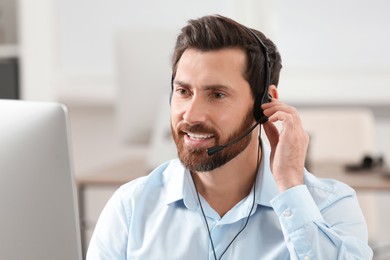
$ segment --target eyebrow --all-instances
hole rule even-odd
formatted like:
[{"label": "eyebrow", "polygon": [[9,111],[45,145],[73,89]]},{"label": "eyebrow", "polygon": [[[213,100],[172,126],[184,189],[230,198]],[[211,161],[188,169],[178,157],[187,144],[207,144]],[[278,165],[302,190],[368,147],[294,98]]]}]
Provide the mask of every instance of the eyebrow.
[{"label": "eyebrow", "polygon": [[189,87],[191,85],[187,83],[179,80],[174,80],[172,83],[173,86],[176,85]]},{"label": "eyebrow", "polygon": [[[211,85],[207,85],[203,88],[206,90],[214,90],[216,89],[223,90],[227,91],[228,90],[232,91],[232,88],[226,85],[218,84],[209,84]],[[187,83],[183,81],[178,80],[174,80],[173,82],[173,86],[177,86],[191,87],[191,84]]]}]

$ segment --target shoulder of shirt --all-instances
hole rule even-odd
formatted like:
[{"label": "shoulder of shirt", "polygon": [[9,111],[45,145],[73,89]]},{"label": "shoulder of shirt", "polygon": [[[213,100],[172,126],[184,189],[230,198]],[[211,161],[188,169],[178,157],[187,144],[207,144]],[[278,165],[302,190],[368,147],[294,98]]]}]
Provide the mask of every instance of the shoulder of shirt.
[{"label": "shoulder of shirt", "polygon": [[184,172],[185,168],[182,165],[178,159],[174,159],[163,163],[157,167],[147,175],[137,178],[126,183],[121,186],[118,191],[121,193],[130,194],[140,190],[141,188],[142,190],[146,187],[154,188],[163,186],[165,183],[175,176],[177,176],[178,171],[182,170]]},{"label": "shoulder of shirt", "polygon": [[307,171],[305,171],[305,184],[312,196],[318,206],[326,207],[334,202],[346,197],[355,197],[357,192],[353,189],[348,185],[340,181],[333,179],[320,178],[314,175]]}]

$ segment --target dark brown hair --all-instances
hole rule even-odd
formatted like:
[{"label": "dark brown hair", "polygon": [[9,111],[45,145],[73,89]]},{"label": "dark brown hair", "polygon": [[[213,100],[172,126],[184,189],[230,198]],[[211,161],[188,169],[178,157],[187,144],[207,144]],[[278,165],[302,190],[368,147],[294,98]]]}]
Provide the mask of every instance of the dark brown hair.
[{"label": "dark brown hair", "polygon": [[271,65],[270,74],[271,74],[270,83],[277,86],[279,81],[279,75],[282,67],[280,55],[274,43],[270,40],[261,32],[247,27],[229,18],[218,15],[205,16],[195,20],[190,20],[186,26],[182,28],[181,33],[178,35],[172,59],[172,78],[174,78],[176,73],[178,63],[185,50],[190,48],[197,49],[201,51],[208,51],[219,50],[225,48],[239,48],[245,51],[247,64],[243,76],[250,84],[253,96],[255,97],[264,91],[265,79],[264,71],[265,60],[263,50],[255,38],[250,31],[254,32],[268,48]]}]

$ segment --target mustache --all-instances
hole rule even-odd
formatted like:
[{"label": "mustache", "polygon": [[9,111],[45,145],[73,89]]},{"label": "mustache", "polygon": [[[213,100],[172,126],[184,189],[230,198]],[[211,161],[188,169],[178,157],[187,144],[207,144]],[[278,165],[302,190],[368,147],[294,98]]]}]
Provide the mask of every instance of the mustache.
[{"label": "mustache", "polygon": [[216,133],[213,128],[212,128],[200,123],[192,125],[185,123],[180,123],[177,128],[178,132],[184,133],[182,132],[200,133],[207,133],[216,135]]}]

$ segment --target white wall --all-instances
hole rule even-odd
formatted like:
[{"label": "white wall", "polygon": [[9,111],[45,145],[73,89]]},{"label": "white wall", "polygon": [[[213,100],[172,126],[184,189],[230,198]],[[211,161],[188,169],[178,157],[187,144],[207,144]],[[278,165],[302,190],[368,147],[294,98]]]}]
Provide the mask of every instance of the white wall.
[{"label": "white wall", "polygon": [[56,39],[56,33],[57,27],[54,10],[55,10],[55,2],[51,0],[40,0],[36,1],[24,0],[18,0],[18,22],[19,50],[21,98],[29,100],[56,100],[56,86],[54,81],[56,71],[55,62],[55,58],[57,50]]},{"label": "white wall", "polygon": [[390,83],[390,52],[388,48],[390,41],[390,34],[386,33],[389,29],[390,19],[388,12],[390,8],[390,2],[385,0],[365,1],[367,0],[320,1],[300,0],[296,1],[280,0],[275,8],[277,17],[275,21],[275,40],[281,52],[284,66],[282,73],[281,90],[289,102],[315,104],[319,102],[326,104],[390,104],[390,92],[388,87]]},{"label": "white wall", "polygon": [[116,99],[116,93],[114,37],[116,30],[126,28],[146,28],[179,29],[186,20],[207,14],[220,13],[262,30],[276,42],[282,54],[284,66],[280,87],[282,96],[286,101],[296,103],[315,104],[319,102],[329,104],[360,104],[375,103],[388,104],[390,100],[390,92],[387,87],[390,82],[390,53],[387,48],[390,44],[390,35],[386,33],[390,18],[386,13],[390,6],[390,2],[383,0],[368,1],[364,0],[330,0],[319,3],[308,0],[291,1],[287,0],[244,0],[190,1],[172,0],[168,1],[148,0],[144,1],[128,0],[40,0],[34,1],[20,0],[21,36],[24,41],[25,63],[30,62],[23,78],[32,77],[24,83],[26,96],[39,99],[55,98],[82,102],[114,103]]},{"label": "white wall", "polygon": [[[113,103],[116,97],[115,56],[114,41],[117,31],[125,28],[144,29],[178,30],[188,19],[200,16],[209,13],[223,13],[231,16],[235,14],[232,0],[198,1],[190,1],[172,0],[168,1],[148,0],[144,1],[132,0],[125,1],[121,0],[104,1],[88,0],[58,0],[58,14],[60,38],[59,45],[59,56],[57,61],[61,69],[59,81],[59,95],[64,99],[74,99],[89,100],[94,99],[99,102]],[[155,39],[155,46],[158,47],[158,39]]]},{"label": "white wall", "polygon": [[390,82],[390,53],[387,48],[390,44],[390,37],[386,32],[386,25],[390,24],[390,18],[386,12],[390,6],[390,2],[383,0],[370,1],[362,0],[348,0],[342,1],[332,0],[319,3],[308,0],[244,1],[233,0],[225,1],[182,1],[178,0],[164,1],[151,0],[145,1],[126,0],[128,1],[57,0],[58,25],[59,35],[58,64],[60,68],[58,82],[60,95],[73,97],[91,95],[90,91],[95,84],[101,90],[89,97],[104,101],[104,97],[97,97],[100,93],[108,99],[115,99],[115,67],[113,37],[119,28],[142,28],[179,29],[188,19],[207,14],[220,13],[235,18],[244,23],[265,31],[277,44],[282,54],[284,66],[281,82],[282,97],[289,101],[309,104],[319,102],[331,104],[340,103],[366,103],[379,102],[383,104],[390,102],[390,92],[387,87]]}]

